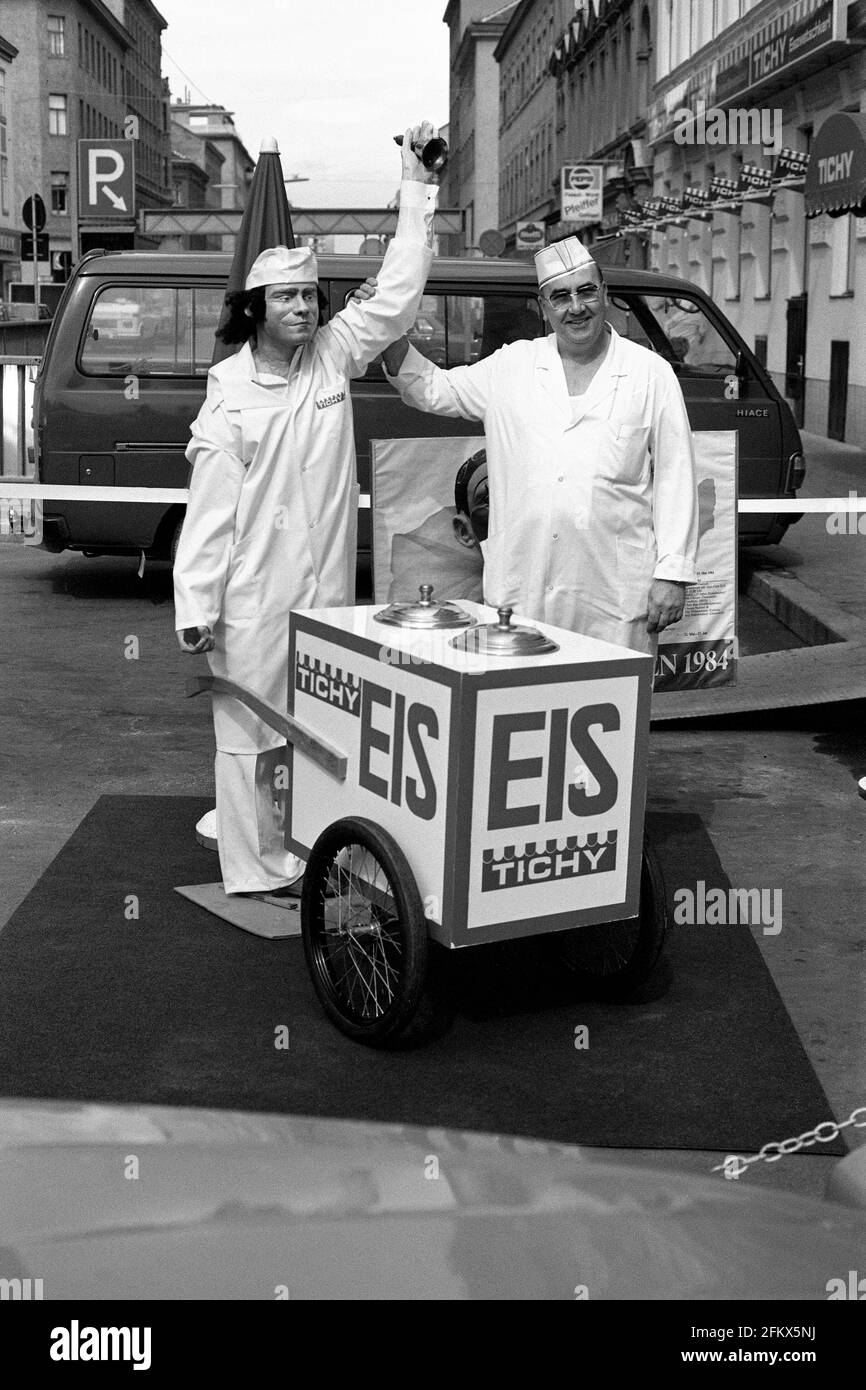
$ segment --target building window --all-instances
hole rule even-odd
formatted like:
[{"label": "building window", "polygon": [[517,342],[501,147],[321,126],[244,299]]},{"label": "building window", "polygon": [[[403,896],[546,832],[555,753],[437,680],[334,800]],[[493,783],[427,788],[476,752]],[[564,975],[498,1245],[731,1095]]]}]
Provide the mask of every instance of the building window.
[{"label": "building window", "polygon": [[67,171],[52,171],[51,176],[51,210],[53,214],[65,216],[68,212],[68,191],[69,177]]},{"label": "building window", "polygon": [[772,258],[772,245],[773,229],[771,208],[755,205],[753,212],[753,230],[755,253],[754,263],[755,269],[755,277],[754,298],[759,299],[769,299],[771,294]]},{"label": "building window", "polygon": [[48,102],[49,106],[49,134],[59,136],[67,135],[67,97],[62,94],[49,94]]},{"label": "building window", "polygon": [[53,57],[65,57],[65,20],[63,16],[48,14],[47,19],[49,46],[49,55]]},{"label": "building window", "polygon": [[854,259],[856,240],[854,233],[853,218],[848,214],[833,219],[831,233],[831,275],[830,296],[844,296],[850,294],[853,289]]}]

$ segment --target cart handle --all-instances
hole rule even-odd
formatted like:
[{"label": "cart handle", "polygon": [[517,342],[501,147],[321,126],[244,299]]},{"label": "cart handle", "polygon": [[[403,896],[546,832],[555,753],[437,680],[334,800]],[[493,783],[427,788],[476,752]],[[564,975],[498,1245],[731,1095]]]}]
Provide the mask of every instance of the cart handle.
[{"label": "cart handle", "polygon": [[205,675],[196,675],[187,679],[186,693],[189,698],[207,691],[231,696],[252,710],[263,722],[286,738],[286,740],[337,780],[346,781],[348,759],[346,754],[319,737],[316,733],[287,714],[281,713],[253,692],[235,682],[219,676]]}]

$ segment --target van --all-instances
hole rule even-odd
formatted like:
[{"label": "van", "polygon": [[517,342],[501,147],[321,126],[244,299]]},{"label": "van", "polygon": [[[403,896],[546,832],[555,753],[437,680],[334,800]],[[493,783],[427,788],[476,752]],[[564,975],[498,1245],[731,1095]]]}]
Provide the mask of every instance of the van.
[{"label": "van", "polygon": [[[37,477],[47,485],[185,489],[189,470],[185,455],[190,425],[201,405],[232,257],[224,253],[93,252],[78,262],[54,318],[37,379],[34,412]],[[665,356],[677,373],[694,430],[736,430],[739,437],[739,496],[793,498],[806,473],[801,443],[791,410],[763,366],[714,303],[694,284],[653,272],[607,266],[610,320],[619,333]],[[442,366],[473,363],[510,341],[544,333],[532,263],[520,261],[440,258],[434,262],[411,338],[417,348]],[[164,501],[89,502],[77,499],[45,503],[43,544],[50,550],[172,558],[183,517],[183,505]],[[369,555],[370,531],[370,439],[481,434],[480,424],[420,413],[403,404],[386,380],[378,360],[351,386],[362,507],[358,549]],[[376,274],[382,262],[371,257],[326,255],[319,258],[320,283],[332,317],[367,276]],[[739,517],[742,544],[778,543],[795,516],[770,512]]]}]

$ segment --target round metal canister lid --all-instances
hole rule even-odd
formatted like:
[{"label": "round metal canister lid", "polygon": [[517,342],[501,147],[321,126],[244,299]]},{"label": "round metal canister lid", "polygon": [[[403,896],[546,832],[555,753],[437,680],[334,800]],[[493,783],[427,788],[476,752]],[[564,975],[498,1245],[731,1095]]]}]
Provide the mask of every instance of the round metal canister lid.
[{"label": "round metal canister lid", "polygon": [[395,602],[374,615],[376,621],[398,627],[433,630],[470,626],[474,621],[471,615],[457,604],[446,600],[433,600],[433,586],[423,583],[419,589],[421,599],[404,602]]},{"label": "round metal canister lid", "polygon": [[493,656],[512,656],[527,657],[559,651],[559,645],[536,628],[529,625],[511,625],[512,609],[508,607],[498,608],[499,622],[477,626],[470,631],[459,635],[450,641],[453,647],[469,652]]}]

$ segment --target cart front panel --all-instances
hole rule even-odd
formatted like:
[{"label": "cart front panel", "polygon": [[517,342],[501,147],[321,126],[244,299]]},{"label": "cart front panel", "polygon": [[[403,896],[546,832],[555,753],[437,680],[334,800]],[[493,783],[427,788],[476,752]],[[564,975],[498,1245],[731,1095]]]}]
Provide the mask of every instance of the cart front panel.
[{"label": "cart front panel", "polygon": [[[454,948],[626,918],[638,914],[652,670],[651,657],[537,623],[558,648],[529,661],[460,652],[451,647],[451,634],[399,631],[378,624],[370,607],[292,613],[289,658],[289,707],[294,716],[348,756],[347,780],[339,782],[298,750],[291,753],[292,789],[287,844],[304,858],[327,825],[348,815],[372,820],[392,835],[410,864],[434,939]],[[482,623],[496,617],[494,610],[465,602]]]}]

